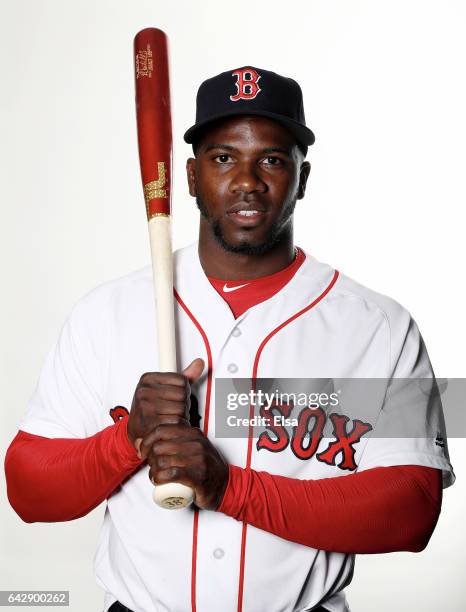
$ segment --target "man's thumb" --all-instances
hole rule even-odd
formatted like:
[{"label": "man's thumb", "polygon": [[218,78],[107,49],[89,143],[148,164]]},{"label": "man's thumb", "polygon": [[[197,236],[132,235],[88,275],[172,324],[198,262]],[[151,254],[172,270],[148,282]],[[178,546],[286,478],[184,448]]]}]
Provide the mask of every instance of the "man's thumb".
[{"label": "man's thumb", "polygon": [[196,358],[184,369],[182,373],[189,379],[190,383],[196,382],[196,381],[201,375],[204,369],[205,365],[204,360],[200,358]]}]

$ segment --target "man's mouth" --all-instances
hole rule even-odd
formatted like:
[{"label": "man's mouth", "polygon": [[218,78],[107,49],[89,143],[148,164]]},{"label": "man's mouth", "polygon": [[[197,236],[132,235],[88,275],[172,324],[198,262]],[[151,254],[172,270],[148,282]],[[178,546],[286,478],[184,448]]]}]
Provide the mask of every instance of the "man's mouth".
[{"label": "man's mouth", "polygon": [[255,210],[241,210],[239,211],[231,214],[236,214],[242,216],[251,216],[259,214],[259,211]]},{"label": "man's mouth", "polygon": [[228,216],[235,225],[241,227],[248,228],[254,227],[262,223],[266,216],[266,211],[250,208],[252,209],[241,209],[237,211],[233,212],[228,212]]},{"label": "man's mouth", "polygon": [[252,203],[242,202],[230,207],[227,211],[227,215],[238,225],[242,227],[250,227],[257,224],[259,222],[266,216],[266,211],[264,207],[256,202]]},{"label": "man's mouth", "polygon": [[253,213],[265,212],[266,210],[264,206],[256,200],[257,201],[245,201],[238,202],[238,203],[232,206],[227,209],[227,214],[232,214],[241,212],[242,213],[255,212]]}]

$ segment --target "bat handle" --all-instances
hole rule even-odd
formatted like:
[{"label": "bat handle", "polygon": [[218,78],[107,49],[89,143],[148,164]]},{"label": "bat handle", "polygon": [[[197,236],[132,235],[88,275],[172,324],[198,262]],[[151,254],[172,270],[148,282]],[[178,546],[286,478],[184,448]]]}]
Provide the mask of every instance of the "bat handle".
[{"label": "bat handle", "polygon": [[[159,360],[159,371],[177,371],[174,310],[173,281],[173,263],[171,241],[171,219],[169,215],[161,214],[153,217],[148,221],[151,250],[156,309],[156,318]],[[180,483],[168,483],[154,486],[153,495],[154,502],[161,507],[169,509],[178,509],[190,505],[194,499],[194,493],[191,488]]]}]

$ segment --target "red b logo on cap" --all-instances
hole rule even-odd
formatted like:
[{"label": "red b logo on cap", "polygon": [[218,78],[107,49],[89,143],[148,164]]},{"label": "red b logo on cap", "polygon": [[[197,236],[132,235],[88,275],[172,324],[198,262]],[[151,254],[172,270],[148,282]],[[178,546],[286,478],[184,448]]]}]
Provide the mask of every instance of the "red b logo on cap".
[{"label": "red b logo on cap", "polygon": [[231,75],[237,77],[236,85],[237,89],[237,94],[230,96],[230,100],[234,102],[241,99],[246,100],[254,99],[261,90],[257,83],[261,77],[253,68],[245,68],[234,71]]}]

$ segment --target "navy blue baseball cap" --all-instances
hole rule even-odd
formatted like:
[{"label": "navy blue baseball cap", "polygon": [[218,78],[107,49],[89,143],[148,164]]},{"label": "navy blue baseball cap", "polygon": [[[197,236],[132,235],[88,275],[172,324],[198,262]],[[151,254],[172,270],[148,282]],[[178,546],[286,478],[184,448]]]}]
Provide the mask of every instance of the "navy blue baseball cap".
[{"label": "navy blue baseball cap", "polygon": [[210,124],[221,119],[242,115],[254,115],[266,117],[279,122],[292,133],[306,153],[308,146],[314,143],[315,137],[312,131],[306,126],[302,92],[298,83],[294,80],[266,70],[249,66],[224,72],[203,82],[199,88],[196,100],[196,123],[184,133],[184,141],[191,144],[196,142]]}]

